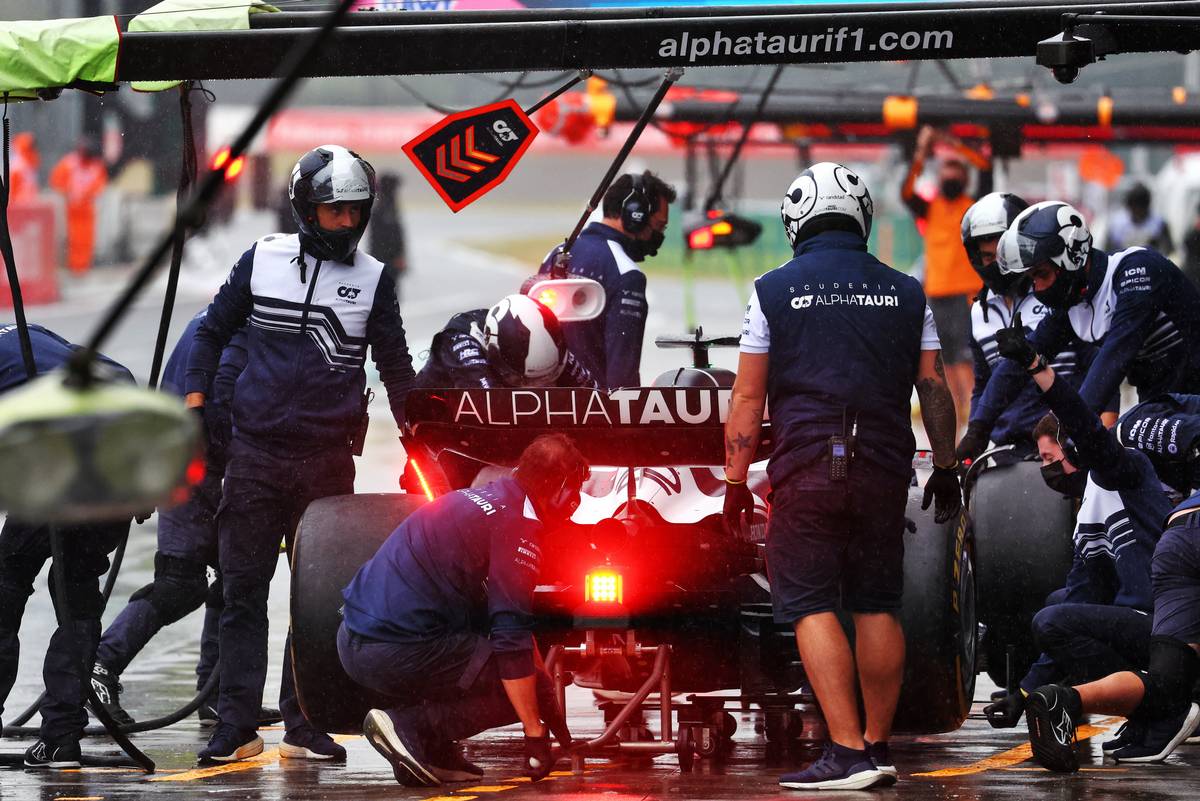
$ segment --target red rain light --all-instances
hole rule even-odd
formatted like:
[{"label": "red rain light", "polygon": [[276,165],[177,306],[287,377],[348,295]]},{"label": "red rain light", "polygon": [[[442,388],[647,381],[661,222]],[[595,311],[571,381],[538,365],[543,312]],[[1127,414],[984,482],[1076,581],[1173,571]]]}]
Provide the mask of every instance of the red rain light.
[{"label": "red rain light", "polygon": [[588,573],[585,578],[585,602],[601,604],[623,604],[623,578],[620,573],[611,569],[599,569]]},{"label": "red rain light", "polygon": [[537,296],[537,300],[544,305],[552,310],[555,310],[558,302],[558,291],[548,288],[541,291]]},{"label": "red rain light", "polygon": [[429,501],[434,501],[435,495],[431,489],[416,459],[410,457],[410,463],[417,478],[424,494]]},{"label": "red rain light", "polygon": [[694,230],[688,234],[689,246],[692,250],[706,249],[711,249],[714,245],[715,239],[713,229],[707,226]]},{"label": "red rain light", "polygon": [[206,476],[206,464],[203,455],[192,459],[187,466],[185,473],[185,481],[190,486],[195,486],[200,484]]}]

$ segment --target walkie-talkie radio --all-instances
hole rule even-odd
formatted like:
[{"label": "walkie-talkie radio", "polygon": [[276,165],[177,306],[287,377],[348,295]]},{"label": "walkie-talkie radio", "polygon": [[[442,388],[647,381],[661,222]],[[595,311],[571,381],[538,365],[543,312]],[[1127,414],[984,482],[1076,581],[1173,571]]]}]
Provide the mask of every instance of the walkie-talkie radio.
[{"label": "walkie-talkie radio", "polygon": [[845,411],[843,411],[843,419],[842,434],[829,437],[830,477],[831,481],[847,481],[849,465],[854,455],[854,443],[857,430],[857,414],[855,417],[850,434],[846,436]]}]

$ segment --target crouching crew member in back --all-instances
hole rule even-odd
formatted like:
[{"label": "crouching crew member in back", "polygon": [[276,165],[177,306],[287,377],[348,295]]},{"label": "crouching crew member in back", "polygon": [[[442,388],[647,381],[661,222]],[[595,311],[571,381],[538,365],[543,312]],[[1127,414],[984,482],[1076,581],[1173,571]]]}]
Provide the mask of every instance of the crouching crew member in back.
[{"label": "crouching crew member in back", "polygon": [[[398,424],[404,424],[404,403],[413,375],[392,277],[382,263],[356,248],[368,221],[376,189],[371,165],[344,148],[328,144],[308,152],[294,167],[288,191],[300,234],[266,236],[244,253],[211,304],[193,342],[186,379],[188,406],[203,407],[223,350],[237,331],[246,326],[247,365],[237,381],[232,410],[233,432],[218,519],[218,548],[225,603],[221,616],[219,643],[221,674],[217,713],[221,721],[200,757],[201,762],[242,760],[260,753],[263,746],[255,731],[266,676],[268,633],[267,599],[282,540],[289,545],[305,508],[317,498],[353,493],[355,471],[351,443],[360,431],[364,405],[366,350],[370,347]],[[345,750],[307,722],[296,700],[289,644],[284,653],[280,706],[286,729],[279,753],[287,758],[344,759]]]},{"label": "crouching crew member in back", "polygon": [[[769,400],[774,445],[768,467],[772,492],[767,534],[767,562],[776,622],[793,626],[803,664],[826,719],[831,740],[820,759],[806,769],[782,776],[780,784],[791,789],[859,789],[896,781],[887,746],[903,674],[905,641],[897,615],[902,603],[905,514],[915,448],[909,403],[915,384],[936,465],[925,491],[925,508],[935,499],[936,520],[945,523],[961,510],[961,497],[954,454],[955,408],[943,372],[936,329],[919,282],[879,262],[866,251],[873,210],[868,188],[856,174],[838,164],[820,163],[803,172],[788,189],[780,212],[796,258],[756,280],[743,328],[739,366],[726,427],[726,519],[732,524],[753,509],[753,499],[744,482],[760,436],[765,400]],[[854,615],[858,664],[834,611],[840,606]],[[859,719],[857,687],[861,685],[866,716],[865,731]]]},{"label": "crouching crew member in back", "polygon": [[418,509],[397,528],[345,589],[344,621],[338,633],[338,653],[348,675],[358,683],[400,700],[395,708],[370,710],[364,722],[364,733],[373,746],[392,764],[396,780],[408,786],[433,786],[445,781],[474,781],[484,772],[464,759],[456,742],[486,730],[520,721],[524,731],[525,774],[536,780],[547,776],[552,768],[550,732],[568,749],[571,740],[548,675],[541,666],[533,637],[533,592],[538,580],[544,538],[569,519],[579,504],[581,487],[589,472],[585,460],[567,437],[554,434],[539,436],[523,451],[514,474],[478,488],[451,492]]}]

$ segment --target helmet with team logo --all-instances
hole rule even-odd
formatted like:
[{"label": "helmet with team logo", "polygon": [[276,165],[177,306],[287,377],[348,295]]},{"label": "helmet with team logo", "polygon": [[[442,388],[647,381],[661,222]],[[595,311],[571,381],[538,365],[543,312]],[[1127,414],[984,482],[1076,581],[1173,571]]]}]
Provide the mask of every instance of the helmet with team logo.
[{"label": "helmet with team logo", "polygon": [[979,275],[987,288],[997,295],[1004,295],[1012,292],[1021,281],[1019,275],[1002,273],[997,260],[984,266],[980,246],[982,240],[999,238],[1010,226],[1016,217],[1029,206],[1022,198],[1010,193],[993,192],[986,195],[969,207],[961,221],[961,239],[971,265]]},{"label": "helmet with team logo", "polygon": [[781,218],[789,241],[793,248],[800,242],[830,228],[857,230],[865,239],[870,234],[873,216],[873,203],[865,182],[854,172],[837,163],[822,162],[813,165],[800,174],[790,186],[781,204]]},{"label": "helmet with team logo", "polygon": [[[337,145],[324,145],[309,151],[294,165],[289,184],[289,197],[303,250],[320,259],[345,262],[351,259],[366,228],[376,193],[375,173],[370,164],[352,151]],[[361,204],[361,216],[358,225],[352,228],[334,231],[325,230],[318,225],[317,205],[355,201]]]},{"label": "helmet with team logo", "polygon": [[1046,201],[1034,205],[1020,213],[998,242],[997,257],[1000,271],[1005,274],[1019,274],[1026,273],[1047,262],[1057,268],[1054,284],[1036,294],[1039,300],[1054,309],[1068,308],[1079,300],[1087,281],[1086,270],[1090,257],[1092,238],[1082,214],[1072,206],[1060,201]]},{"label": "helmet with team logo", "polygon": [[547,306],[526,295],[508,295],[488,311],[485,322],[484,343],[489,363],[507,385],[512,387],[535,386],[552,386],[563,370],[567,352],[566,342],[558,320]]}]

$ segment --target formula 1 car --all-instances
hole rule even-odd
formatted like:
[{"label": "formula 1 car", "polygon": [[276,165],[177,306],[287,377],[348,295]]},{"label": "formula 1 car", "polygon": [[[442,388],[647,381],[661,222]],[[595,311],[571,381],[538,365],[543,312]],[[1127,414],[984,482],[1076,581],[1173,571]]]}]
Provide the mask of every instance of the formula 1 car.
[{"label": "formula 1 car", "polygon": [[[413,447],[425,487],[436,484],[437,455],[448,451],[490,464],[474,481],[477,485],[508,469],[535,435],[550,431],[568,433],[594,466],[571,524],[547,535],[542,581],[535,594],[539,644],[553,653],[579,656],[575,682],[608,694],[634,692],[639,703],[654,689],[664,710],[662,738],[643,750],[667,751],[712,753],[710,733],[733,734],[712,691],[737,691],[732,699],[768,710],[766,735],[777,741],[798,730],[789,709],[814,710],[790,628],[773,623],[763,559],[767,510],[765,461],[772,444],[767,421],[749,482],[756,495],[756,520],[748,533],[735,537],[721,524],[723,425],[734,374],[726,370],[685,368],[664,373],[653,386],[603,392],[579,389],[472,389],[413,392],[407,402]],[[417,494],[340,496],[310,505],[298,528],[293,554],[292,617],[295,676],[300,703],[313,724],[326,731],[357,732],[367,707],[388,703],[350,680],[342,671],[335,648],[342,589],[397,525],[427,499]],[[915,486],[910,496],[906,536],[904,625],[909,653],[896,729],[914,734],[957,730],[969,711],[975,680],[975,579],[964,517],[941,526],[919,509],[920,495]],[[679,707],[680,737],[671,739],[670,697],[688,693],[691,703]],[[660,664],[669,649],[674,668]],[[724,342],[704,339],[703,348]]]}]

